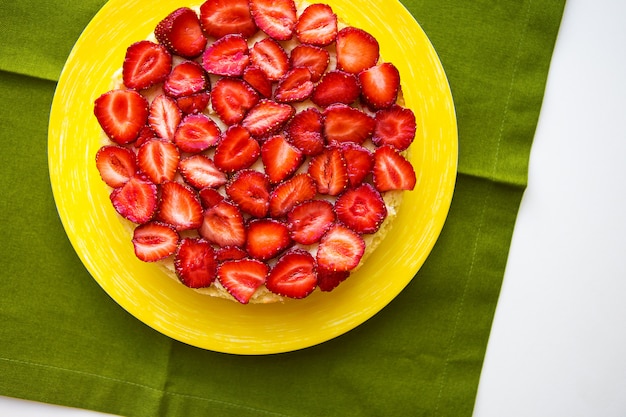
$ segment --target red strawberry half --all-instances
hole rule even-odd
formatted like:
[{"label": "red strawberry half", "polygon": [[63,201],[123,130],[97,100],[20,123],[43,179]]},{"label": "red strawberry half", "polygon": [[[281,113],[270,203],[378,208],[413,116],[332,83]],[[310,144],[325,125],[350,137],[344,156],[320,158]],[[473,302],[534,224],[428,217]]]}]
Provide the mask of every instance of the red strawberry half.
[{"label": "red strawberry half", "polygon": [[234,205],[224,200],[205,210],[203,222],[199,230],[200,235],[209,241],[221,247],[230,246],[235,246],[242,247],[246,242],[246,230],[243,217],[240,210]]},{"label": "red strawberry half", "polygon": [[184,96],[188,96],[206,90],[209,86],[209,80],[200,64],[193,61],[184,61],[174,67],[166,79],[163,86],[165,93],[172,97],[177,98]]},{"label": "red strawberry half", "polygon": [[328,143],[335,143],[352,142],[361,144],[371,137],[375,127],[375,121],[373,118],[362,111],[344,104],[335,104],[326,108],[323,114],[324,118],[324,124],[323,131]]},{"label": "red strawberry half", "polygon": [[322,152],[324,148],[325,142],[322,132],[322,115],[315,107],[311,107],[296,114],[287,124],[285,130],[290,142],[296,147],[305,155],[316,155]]},{"label": "red strawberry half", "polygon": [[213,188],[206,187],[199,191],[199,195],[201,202],[202,206],[206,209],[206,208],[210,208],[214,206],[223,201],[225,198],[220,192]]},{"label": "red strawberry half", "polygon": [[215,251],[211,245],[206,241],[202,239],[192,238],[186,238],[182,240],[176,253],[174,262],[176,274],[181,282],[188,287],[193,288],[202,288],[210,286],[215,281],[217,274],[217,262],[215,256]]},{"label": "red strawberry half", "polygon": [[330,6],[320,3],[309,5],[302,13],[298,19],[295,29],[297,38],[301,43],[322,46],[327,46],[334,42],[337,34],[337,17]]},{"label": "red strawberry half", "polygon": [[248,130],[239,125],[233,125],[225,132],[221,141],[218,145],[214,157],[215,165],[224,172],[229,173],[248,168],[257,160],[260,154],[260,145],[250,134]]},{"label": "red strawberry half", "polygon": [[112,90],[98,97],[94,103],[94,114],[103,130],[110,139],[114,142],[121,145],[132,142],[136,139],[148,120],[148,101],[140,94],[132,90]]},{"label": "red strawberry half", "polygon": [[173,141],[180,150],[184,152],[195,153],[201,152],[218,143],[220,139],[221,132],[218,126],[214,121],[204,114],[189,114],[181,121],[173,137]]},{"label": "red strawberry half", "polygon": [[217,273],[219,281],[226,290],[239,302],[243,304],[247,304],[254,294],[265,282],[269,269],[267,265],[259,261],[251,259],[241,259],[237,260],[224,261],[219,267]]},{"label": "red strawberry half", "polygon": [[341,283],[347,279],[350,275],[350,271],[332,271],[318,268],[317,272],[318,282],[318,288],[322,291],[327,292],[331,291],[337,287]]},{"label": "red strawberry half", "polygon": [[251,14],[258,28],[274,39],[282,41],[291,39],[294,31],[297,19],[296,14],[296,7],[293,0],[249,0]]},{"label": "red strawberry half", "polygon": [[253,64],[264,72],[269,80],[273,81],[277,81],[283,77],[287,72],[289,68],[289,59],[287,54],[281,45],[276,41],[271,38],[266,38],[255,43],[250,50],[250,59]]},{"label": "red strawberry half", "polygon": [[299,45],[292,49],[289,57],[289,61],[291,68],[296,68],[300,67],[307,68],[311,74],[311,81],[318,82],[328,67],[330,60],[329,52],[325,49],[311,45]]},{"label": "red strawberry half", "polygon": [[209,104],[211,96],[209,91],[203,91],[201,92],[192,94],[187,96],[183,96],[176,99],[176,103],[179,108],[183,114],[191,114],[203,112]]},{"label": "red strawberry half", "polygon": [[289,71],[279,82],[274,97],[276,101],[286,103],[303,101],[308,98],[312,94],[314,87],[310,71],[306,68],[302,67],[298,67]]},{"label": "red strawberry half", "polygon": [[271,219],[257,219],[249,222],[247,233],[247,240],[245,248],[246,252],[252,257],[259,260],[265,261],[275,257],[290,246],[291,240],[288,228],[284,223]]},{"label": "red strawberry half", "polygon": [[155,222],[152,222],[137,226],[134,230],[132,241],[134,247],[134,251],[137,258],[145,262],[154,262],[165,258],[173,254],[178,247],[179,237],[178,233],[170,226]]},{"label": "red strawberry half", "polygon": [[373,153],[364,147],[350,142],[345,142],[340,148],[346,161],[349,184],[351,187],[355,187],[363,182],[372,171],[374,164],[374,158]]},{"label": "red strawberry half", "polygon": [[362,71],[373,66],[378,62],[379,56],[379,45],[377,40],[369,33],[359,28],[351,27],[346,27],[339,31],[336,38],[336,46],[337,68],[350,73],[357,74]]},{"label": "red strawberry half", "polygon": [[152,139],[144,143],[137,151],[137,163],[140,170],[148,176],[153,183],[160,184],[164,182],[173,180],[177,170],[180,158],[180,153],[176,146],[170,142],[158,139]]},{"label": "red strawberry half", "polygon": [[298,204],[314,198],[317,192],[315,183],[309,174],[298,174],[291,178],[281,183],[273,190],[270,196],[270,215],[274,218],[284,217],[289,211]]},{"label": "red strawberry half", "polygon": [[371,185],[366,183],[354,188],[348,189],[339,196],[335,204],[335,208],[338,220],[358,233],[365,234],[369,234],[377,232],[381,224],[387,216],[387,210],[383,199],[379,192]]},{"label": "red strawberry half", "polygon": [[179,171],[186,183],[199,190],[206,188],[218,188],[227,183],[226,174],[219,170],[213,161],[208,156],[201,154],[190,156],[181,160],[179,164]]},{"label": "red strawberry half", "polygon": [[269,209],[270,187],[270,182],[268,178],[264,173],[253,170],[243,170],[236,173],[226,187],[226,193],[235,204],[244,212],[258,218],[265,217]]},{"label": "red strawberry half", "polygon": [[219,39],[207,48],[203,55],[202,61],[204,69],[211,74],[226,76],[237,77],[241,76],[250,59],[247,41],[244,37],[238,34],[230,34]]},{"label": "red strawberry half", "polygon": [[310,99],[320,107],[326,107],[336,103],[351,104],[359,97],[361,90],[356,76],[342,71],[335,70],[325,74],[317,85]]},{"label": "red strawberry half", "polygon": [[181,112],[174,99],[164,94],[161,94],[154,99],[150,106],[150,111],[148,120],[151,128],[160,138],[171,141],[178,126],[181,120],[182,116]]},{"label": "red strawberry half", "polygon": [[132,44],[127,50],[123,65],[122,73],[124,85],[130,88],[138,90],[144,89],[164,81],[172,69],[172,56],[164,46],[145,40]]},{"label": "red strawberry half", "polygon": [[412,110],[395,104],[388,108],[378,111],[375,116],[376,124],[372,139],[375,145],[380,146],[387,144],[391,145],[401,151],[407,149],[414,140],[416,132],[416,119]]},{"label": "red strawberry half", "polygon": [[234,246],[229,246],[225,247],[217,248],[216,254],[216,258],[219,263],[227,261],[238,260],[246,258],[248,255],[244,250],[238,247]]},{"label": "red strawberry half", "polygon": [[322,153],[314,157],[310,162],[308,169],[308,173],[316,184],[317,190],[320,194],[337,195],[341,193],[348,185],[348,176],[346,162],[344,157],[340,149],[336,147],[327,147]]},{"label": "red strawberry half", "polygon": [[347,227],[340,224],[336,224],[322,237],[317,254],[317,263],[319,268],[329,271],[349,271],[355,268],[359,263],[364,253],[365,247],[365,243],[360,235]]},{"label": "red strawberry half", "polygon": [[207,40],[204,34],[198,17],[195,11],[187,7],[183,7],[175,10],[160,22],[157,25],[154,32],[156,38],[162,44],[172,53],[188,58],[193,58],[199,56],[206,46]]},{"label": "red strawberry half", "polygon": [[273,86],[271,81],[267,77],[264,71],[253,65],[249,65],[244,71],[242,76],[244,81],[245,81],[251,86],[262,96],[266,98],[271,98],[273,91]]},{"label": "red strawberry half", "polygon": [[316,265],[315,260],[310,253],[302,250],[293,250],[283,255],[272,269],[267,277],[266,286],[269,290],[277,294],[291,298],[300,299],[309,295],[317,287]]},{"label": "red strawberry half", "polygon": [[256,105],[259,100],[258,94],[245,82],[239,79],[227,78],[221,78],[215,85],[211,93],[212,105],[217,114],[224,123],[228,125],[236,124],[241,122],[249,110]]},{"label": "red strawberry half", "polygon": [[110,195],[113,206],[120,215],[133,223],[140,224],[146,223],[152,219],[157,208],[157,186],[146,178],[142,176],[138,175],[133,177],[122,186],[113,190]]},{"label": "red strawberry half", "polygon": [[261,156],[266,173],[273,184],[279,183],[292,175],[300,166],[304,160],[304,156],[300,150],[292,145],[281,135],[275,135],[264,142],[261,148]]},{"label": "red strawberry half", "polygon": [[271,134],[282,127],[294,114],[295,110],[290,104],[278,103],[274,101],[266,99],[262,99],[249,111],[242,122],[242,126],[249,130],[252,136],[261,137]]},{"label": "red strawberry half", "polygon": [[311,200],[300,204],[296,206],[288,213],[287,220],[287,225],[293,240],[298,243],[305,245],[310,245],[318,242],[335,221],[336,218],[332,203],[325,200]]},{"label": "red strawberry half", "polygon": [[386,62],[372,67],[359,73],[358,77],[361,85],[361,96],[365,103],[371,108],[376,110],[386,108],[396,103],[399,90],[400,90],[400,75],[398,70],[393,64]]},{"label": "red strawberry half", "polygon": [[161,185],[161,197],[157,214],[157,220],[161,221],[174,227],[177,231],[198,229],[201,225],[203,220],[203,210],[199,199],[196,193],[188,187],[177,182],[169,181]]},{"label": "red strawberry half", "polygon": [[111,187],[116,188],[125,184],[128,180],[134,176],[137,170],[135,153],[127,148],[114,145],[105,145],[99,149],[96,155],[96,166],[103,181]]},{"label": "red strawberry half", "polygon": [[373,181],[375,188],[381,192],[393,190],[411,190],[415,187],[416,181],[416,175],[411,163],[400,154],[391,145],[384,145],[376,150],[374,156]]},{"label": "red strawberry half", "polygon": [[207,35],[220,38],[228,34],[240,34],[247,38],[257,32],[257,28],[252,18],[247,0],[207,0],[200,6],[200,19],[202,27]]}]

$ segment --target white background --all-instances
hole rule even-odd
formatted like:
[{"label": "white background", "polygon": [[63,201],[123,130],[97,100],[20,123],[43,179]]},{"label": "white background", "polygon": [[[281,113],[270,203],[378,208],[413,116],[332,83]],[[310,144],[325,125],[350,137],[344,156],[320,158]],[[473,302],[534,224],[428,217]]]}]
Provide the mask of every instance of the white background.
[{"label": "white background", "polygon": [[[626,417],[626,81],[626,0],[568,0],[553,58],[543,107],[531,155],[529,182],[520,210],[477,397],[474,417],[579,417]],[[0,396],[0,415],[15,417],[96,417],[102,414]]]}]

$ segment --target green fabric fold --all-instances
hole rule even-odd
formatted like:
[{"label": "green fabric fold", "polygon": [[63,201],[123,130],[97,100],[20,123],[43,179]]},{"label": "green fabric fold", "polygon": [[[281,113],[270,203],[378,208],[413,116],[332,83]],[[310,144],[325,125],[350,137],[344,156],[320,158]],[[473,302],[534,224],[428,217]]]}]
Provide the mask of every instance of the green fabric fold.
[{"label": "green fabric fold", "polygon": [[0,156],[0,211],[6,236],[0,251],[3,266],[0,281],[0,394],[130,416],[307,416],[332,415],[361,416],[471,416],[472,410],[519,204],[526,184],[529,153],[540,110],[550,60],[565,1],[532,1],[468,2],[456,0],[403,0],[434,44],[448,76],[455,101],[459,131],[459,175],[449,217],[434,250],[411,284],[389,305],[367,322],[337,339],[300,351],[270,356],[236,356],[201,350],[169,339],[136,320],[110,299],[90,276],[71,247],[56,212],[48,178],[47,153],[47,123],[56,80],[75,40],[104,2],[91,0],[77,4],[62,0],[0,2]]}]

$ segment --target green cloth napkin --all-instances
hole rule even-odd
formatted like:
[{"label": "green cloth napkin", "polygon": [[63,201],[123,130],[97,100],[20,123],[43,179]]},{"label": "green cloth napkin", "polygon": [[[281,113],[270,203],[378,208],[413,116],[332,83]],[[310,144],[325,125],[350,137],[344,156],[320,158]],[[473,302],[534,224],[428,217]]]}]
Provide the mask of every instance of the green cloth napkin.
[{"label": "green cloth napkin", "polygon": [[519,203],[526,184],[528,157],[542,101],[549,64],[564,6],[564,0],[525,1],[402,0],[431,39],[449,78],[458,116],[460,148],[458,182],[447,223],[430,257],[409,286],[389,305],[363,325],[331,341],[296,352],[265,356],[237,356],[206,351],[171,340],[135,319],[110,299],[85,270],[70,244],[57,215],[49,184],[47,160],[47,123],[56,80],[75,41],[105,0],[25,0],[0,2],[0,211],[4,239],[0,248],[0,394],[130,416],[471,416],[481,369]]}]

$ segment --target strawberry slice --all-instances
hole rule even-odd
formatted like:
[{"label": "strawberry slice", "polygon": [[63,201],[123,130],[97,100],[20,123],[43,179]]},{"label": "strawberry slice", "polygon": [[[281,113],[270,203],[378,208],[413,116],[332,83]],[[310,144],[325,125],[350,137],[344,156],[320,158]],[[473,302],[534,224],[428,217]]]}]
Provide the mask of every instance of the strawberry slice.
[{"label": "strawberry slice", "polygon": [[392,63],[384,62],[361,72],[358,76],[361,87],[361,96],[366,105],[375,110],[387,108],[396,103],[397,98],[400,87],[400,75],[398,70]]},{"label": "strawberry slice", "polygon": [[336,103],[351,104],[359,97],[361,90],[356,76],[342,71],[335,70],[326,73],[317,85],[310,99],[317,105],[321,107],[327,107]]},{"label": "strawberry slice", "polygon": [[157,186],[144,176],[140,175],[136,175],[129,180],[122,186],[114,189],[110,194],[110,198],[114,208],[121,216],[134,223],[139,224],[146,223],[152,219],[157,209]]},{"label": "strawberry slice", "polygon": [[247,0],[206,0],[200,7],[200,19],[202,27],[207,35],[217,38],[220,38],[228,34],[240,34],[247,38],[253,35],[257,32],[257,27],[252,18]]},{"label": "strawberry slice", "polygon": [[325,4],[319,3],[307,6],[298,19],[295,29],[297,39],[304,44],[310,44],[318,46],[327,46],[336,40],[337,32],[337,16],[333,11],[331,7]]},{"label": "strawberry slice", "polygon": [[350,142],[345,142],[340,148],[346,161],[349,183],[349,187],[355,187],[363,182],[370,173],[372,172],[374,164],[374,158],[373,153],[364,147]]},{"label": "strawberry slice", "polygon": [[229,34],[217,40],[210,46],[205,51],[202,58],[202,65],[207,72],[211,74],[234,77],[238,77],[242,75],[244,70],[250,61],[248,44],[245,38],[238,34]]},{"label": "strawberry slice", "polygon": [[350,27],[342,28],[337,34],[336,39],[336,48],[337,68],[350,73],[356,74],[375,65],[378,61],[379,57],[379,44],[375,37],[360,28]]},{"label": "strawberry slice", "polygon": [[270,196],[270,215],[274,218],[278,218],[286,215],[296,205],[305,201],[313,199],[317,192],[315,182],[310,175],[303,173],[294,176],[288,180],[278,185],[272,192]]},{"label": "strawberry slice", "polygon": [[259,287],[265,283],[269,268],[267,265],[259,261],[251,259],[241,259],[239,260],[232,260],[223,262],[218,268],[218,280],[222,285],[236,300],[242,304],[247,304]]},{"label": "strawberry slice", "polygon": [[165,18],[157,24],[154,32],[156,39],[168,49],[172,53],[187,58],[193,58],[199,56],[202,52],[207,44],[207,40],[204,34],[197,13],[191,9],[184,6],[173,11]]},{"label": "strawberry slice", "polygon": [[189,187],[174,181],[162,183],[161,188],[160,201],[156,219],[170,225],[178,231],[198,229],[201,225],[203,220],[203,213],[200,201],[196,193]]},{"label": "strawberry slice", "polygon": [[358,265],[364,253],[365,247],[365,243],[363,239],[360,235],[344,225],[337,223],[331,227],[327,233],[322,238],[316,255],[318,268],[329,271],[350,271]]},{"label": "strawberry slice", "polygon": [[224,196],[217,191],[216,189],[207,187],[199,190],[199,195],[203,208],[208,208],[212,207],[216,205],[220,202],[224,200]]},{"label": "strawberry slice", "polygon": [[261,158],[267,175],[272,184],[276,184],[291,176],[300,166],[304,160],[304,156],[301,151],[292,145],[281,135],[275,135],[264,142],[261,148]]},{"label": "strawberry slice", "polygon": [[344,104],[335,104],[326,108],[323,114],[324,120],[323,132],[328,143],[339,143],[350,142],[362,144],[372,136],[375,126],[375,119],[362,111]]},{"label": "strawberry slice", "polygon": [[304,101],[306,99],[310,97],[314,89],[314,84],[312,80],[311,74],[308,68],[301,67],[297,67],[286,73],[284,77],[279,80],[275,94],[275,100],[279,102],[287,103]]},{"label": "strawberry slice", "polygon": [[310,162],[308,169],[308,173],[315,182],[317,190],[320,194],[332,195],[333,196],[340,194],[348,185],[348,176],[346,162],[344,157],[340,149],[336,147],[327,147],[322,153],[314,157]]},{"label": "strawberry slice", "polygon": [[148,120],[148,111],[149,103],[142,95],[133,90],[112,90],[103,94],[96,99],[94,103],[94,114],[106,135],[114,142],[121,145],[127,144],[132,142],[136,139]]},{"label": "strawberry slice", "polygon": [[296,114],[286,125],[285,131],[290,142],[296,147],[305,155],[309,156],[318,154],[323,151],[325,143],[322,133],[322,122],[323,124],[322,114],[314,107],[310,107]]},{"label": "strawberry slice", "polygon": [[242,247],[246,242],[246,230],[243,217],[241,211],[234,205],[224,200],[205,210],[203,222],[199,230],[200,235],[208,241],[221,247],[230,246],[235,246]]},{"label": "strawberry slice", "polygon": [[215,111],[222,121],[228,125],[233,125],[241,122],[249,110],[257,104],[259,100],[258,94],[245,82],[239,79],[225,78],[221,78],[215,85],[211,93],[212,106]]},{"label": "strawberry slice", "polygon": [[400,151],[407,149],[414,140],[416,132],[416,117],[411,109],[402,107],[396,104],[388,108],[378,111],[375,116],[376,124],[372,139],[376,146],[382,146],[388,144]]},{"label": "strawberry slice", "polygon": [[258,28],[274,39],[281,41],[285,41],[291,39],[297,22],[296,7],[293,0],[249,0],[251,14]]},{"label": "strawberry slice", "polygon": [[314,258],[309,252],[302,250],[293,250],[280,257],[277,263],[270,271],[265,284],[270,291],[279,295],[291,298],[298,299],[304,298],[313,292],[317,286],[316,263]]},{"label": "strawberry slice", "polygon": [[160,138],[171,141],[180,122],[182,117],[182,114],[174,99],[164,94],[160,94],[151,102],[148,120],[149,124],[152,129]]},{"label": "strawberry slice", "polygon": [[270,182],[268,178],[264,173],[253,170],[243,170],[236,173],[226,187],[226,193],[235,204],[245,213],[258,218],[265,217],[269,209],[270,187]]},{"label": "strawberry slice", "polygon": [[350,275],[350,271],[332,271],[318,268],[317,273],[318,283],[318,287],[320,291],[329,292],[336,288],[339,284],[346,280]]},{"label": "strawberry slice", "polygon": [[311,81],[318,82],[326,70],[330,62],[330,57],[329,52],[325,49],[311,45],[298,45],[292,49],[289,58],[289,63],[291,68],[303,67],[309,69],[311,76]]},{"label": "strawberry slice", "polygon": [[387,216],[387,209],[381,194],[370,184],[366,183],[354,188],[350,188],[340,195],[336,201],[335,208],[338,220],[356,232],[362,234],[369,234],[377,232],[381,224]]},{"label": "strawberry slice", "polygon": [[416,182],[416,175],[411,163],[407,160],[390,145],[384,145],[376,150],[374,156],[373,181],[374,185],[378,191],[383,192],[393,190],[410,190],[414,189]]},{"label": "strawberry slice", "polygon": [[216,249],[216,258],[219,264],[226,261],[239,260],[246,258],[248,255],[244,250],[238,247],[234,246],[228,246],[224,247]]},{"label": "strawberry slice", "polygon": [[215,280],[217,276],[217,262],[215,256],[215,251],[211,245],[206,240],[195,238],[183,238],[176,252],[174,262],[176,275],[183,284],[191,288],[202,288],[210,286]]},{"label": "strawberry slice", "polygon": [[176,99],[176,103],[179,108],[183,114],[193,114],[202,112],[206,109],[209,104],[211,96],[210,91],[202,91],[202,92],[180,97]]},{"label": "strawberry slice", "polygon": [[139,135],[135,141],[134,141],[133,145],[136,149],[140,147],[146,142],[153,139],[158,139],[157,135],[156,134],[149,125],[146,125],[140,130]]},{"label": "strawberry slice", "polygon": [[163,45],[157,44],[146,40],[142,40],[131,45],[127,49],[122,69],[123,82],[126,87],[138,90],[144,89],[164,81],[172,69],[172,56]]},{"label": "strawberry slice", "polygon": [[128,180],[134,176],[137,170],[135,153],[130,149],[114,145],[105,145],[98,150],[95,158],[96,162],[96,166],[103,181],[112,188],[122,187]]},{"label": "strawberry slice", "polygon": [[279,129],[292,117],[295,112],[295,108],[288,104],[280,103],[267,99],[261,99],[246,115],[242,122],[242,126],[246,128],[252,136],[259,137],[263,137],[271,134]]},{"label": "strawberry slice", "polygon": [[134,247],[134,251],[137,258],[145,262],[153,262],[161,260],[175,253],[179,240],[179,235],[173,228],[167,225],[155,222],[151,222],[138,226],[134,229],[132,241]]},{"label": "strawberry slice", "polygon": [[244,81],[245,81],[251,86],[262,96],[266,98],[271,98],[273,91],[273,86],[271,81],[267,77],[263,71],[257,67],[253,65],[249,65],[244,71],[242,76]]},{"label": "strawberry slice", "polygon": [[221,131],[218,126],[214,121],[204,114],[193,114],[185,116],[179,125],[173,137],[173,141],[182,152],[197,153],[201,152],[218,143],[221,136]]},{"label": "strawberry slice", "polygon": [[278,42],[271,38],[266,38],[255,43],[250,50],[250,57],[252,64],[262,70],[270,81],[277,81],[285,75],[289,69],[289,59],[287,54],[283,48]]},{"label": "strawberry slice", "polygon": [[247,236],[247,240],[245,248],[246,252],[252,257],[261,261],[265,261],[275,257],[286,249],[291,245],[291,240],[288,228],[284,223],[271,219],[254,219],[248,225]]},{"label": "strawberry slice", "polygon": [[182,159],[179,164],[179,171],[185,182],[191,186],[199,190],[209,187],[212,188],[218,188],[227,183],[226,174],[219,170],[213,161],[208,157],[202,154],[198,154]]},{"label": "strawberry slice", "polygon": [[173,143],[158,139],[153,139],[144,143],[137,151],[137,164],[140,170],[147,175],[150,180],[156,184],[161,184],[167,181],[171,181],[174,179],[180,159],[180,153],[177,147]]},{"label": "strawberry slice", "polygon": [[305,245],[310,245],[319,242],[321,238],[335,222],[336,218],[332,203],[326,200],[310,200],[302,203],[294,207],[287,215],[287,225],[292,239],[296,242]]},{"label": "strawberry slice", "polygon": [[165,93],[174,98],[178,98],[183,96],[187,96],[201,92],[205,90],[209,87],[209,80],[201,65],[194,61],[184,61],[174,67],[164,82],[163,87]]},{"label": "strawberry slice", "polygon": [[221,170],[227,173],[231,173],[248,168],[254,164],[260,155],[260,144],[251,136],[249,131],[240,125],[234,125],[226,130],[221,141],[217,146],[214,157],[214,164]]}]

